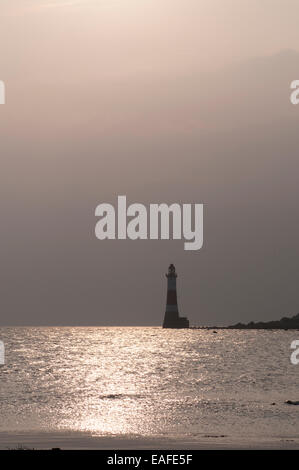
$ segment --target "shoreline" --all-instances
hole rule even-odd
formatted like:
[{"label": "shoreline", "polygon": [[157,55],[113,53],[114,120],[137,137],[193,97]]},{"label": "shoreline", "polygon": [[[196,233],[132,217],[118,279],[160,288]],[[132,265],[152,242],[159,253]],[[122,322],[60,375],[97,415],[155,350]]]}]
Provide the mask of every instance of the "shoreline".
[{"label": "shoreline", "polygon": [[299,436],[274,436],[266,438],[253,437],[243,438],[238,438],[231,436],[204,435],[197,438],[193,437],[186,437],[182,438],[127,435],[120,435],[106,436],[93,434],[89,432],[63,431],[49,432],[43,431],[41,432],[20,432],[16,433],[8,432],[0,432],[0,450],[14,450],[19,448],[33,450],[48,450],[54,448],[59,448],[63,450],[160,450],[181,450],[185,449],[194,450],[270,450],[284,450],[299,449]]}]

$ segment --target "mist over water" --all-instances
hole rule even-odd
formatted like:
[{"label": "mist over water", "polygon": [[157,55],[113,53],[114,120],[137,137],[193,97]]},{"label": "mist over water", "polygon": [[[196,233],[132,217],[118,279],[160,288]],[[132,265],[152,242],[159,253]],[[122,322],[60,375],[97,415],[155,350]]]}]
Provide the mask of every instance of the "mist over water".
[{"label": "mist over water", "polygon": [[299,437],[299,407],[287,405],[285,400],[299,400],[298,383],[299,368],[290,363],[290,342],[298,337],[298,331],[229,331],[219,330],[217,334],[210,330],[164,330],[160,328],[114,327],[86,327],[10,328],[0,328],[0,338],[4,341],[6,349],[6,364],[0,368],[0,432],[87,431],[100,436],[118,435],[123,436],[188,438],[200,441],[202,437],[255,438],[276,438],[287,439]]}]

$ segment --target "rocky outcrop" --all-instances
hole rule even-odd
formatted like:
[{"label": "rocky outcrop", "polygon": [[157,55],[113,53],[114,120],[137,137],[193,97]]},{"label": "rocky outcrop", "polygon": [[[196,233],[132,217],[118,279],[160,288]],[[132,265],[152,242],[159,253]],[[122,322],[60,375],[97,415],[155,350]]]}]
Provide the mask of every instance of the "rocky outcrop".
[{"label": "rocky outcrop", "polygon": [[230,329],[282,329],[286,330],[291,329],[299,329],[299,314],[294,315],[296,316],[290,317],[284,317],[279,320],[275,321],[263,322],[251,322],[247,324],[240,323],[227,327]]}]

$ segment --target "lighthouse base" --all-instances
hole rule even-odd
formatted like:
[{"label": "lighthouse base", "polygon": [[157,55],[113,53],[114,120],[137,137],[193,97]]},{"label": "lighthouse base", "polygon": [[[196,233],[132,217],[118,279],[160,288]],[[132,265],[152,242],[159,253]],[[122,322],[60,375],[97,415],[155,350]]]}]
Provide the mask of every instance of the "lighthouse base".
[{"label": "lighthouse base", "polygon": [[189,328],[189,320],[185,317],[181,317],[177,314],[175,314],[172,312],[166,312],[164,318],[163,324],[163,328],[171,328],[178,329],[185,328]]}]

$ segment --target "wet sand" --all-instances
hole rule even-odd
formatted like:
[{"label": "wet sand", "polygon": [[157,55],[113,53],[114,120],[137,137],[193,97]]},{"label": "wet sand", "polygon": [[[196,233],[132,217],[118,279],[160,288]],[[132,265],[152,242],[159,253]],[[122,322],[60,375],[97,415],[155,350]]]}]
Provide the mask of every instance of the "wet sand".
[{"label": "wet sand", "polygon": [[133,435],[119,436],[102,436],[81,432],[63,432],[24,433],[0,433],[0,449],[15,449],[20,447],[34,449],[49,449],[53,448],[86,450],[105,449],[117,450],[132,449],[189,449],[210,450],[233,449],[299,449],[299,437],[278,437],[266,438],[262,440],[252,439],[237,439],[226,436],[221,436],[213,435],[196,438],[194,437],[178,439],[174,439],[170,437],[157,438],[151,437],[146,438]]}]

